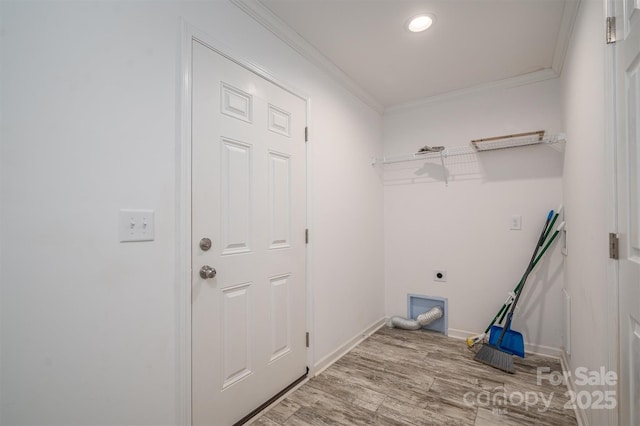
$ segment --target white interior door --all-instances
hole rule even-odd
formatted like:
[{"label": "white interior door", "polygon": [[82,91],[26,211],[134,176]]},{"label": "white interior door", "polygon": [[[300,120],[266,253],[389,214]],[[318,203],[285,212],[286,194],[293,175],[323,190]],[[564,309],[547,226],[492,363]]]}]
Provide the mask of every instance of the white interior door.
[{"label": "white interior door", "polygon": [[[305,280],[306,174],[306,151],[305,144],[306,102],[194,40],[192,46],[192,347],[192,417],[194,425],[232,425],[306,373],[306,284]],[[201,278],[200,271],[206,264],[217,271],[215,277]],[[211,239],[211,248],[201,247],[202,238]]]},{"label": "white interior door", "polygon": [[621,3],[623,7],[617,18],[619,29],[616,45],[617,69],[616,83],[618,98],[617,116],[618,120],[618,182],[618,230],[620,237],[619,283],[619,315],[620,360],[619,389],[620,425],[640,425],[640,133],[638,126],[640,111],[640,8],[638,0],[625,0]]}]

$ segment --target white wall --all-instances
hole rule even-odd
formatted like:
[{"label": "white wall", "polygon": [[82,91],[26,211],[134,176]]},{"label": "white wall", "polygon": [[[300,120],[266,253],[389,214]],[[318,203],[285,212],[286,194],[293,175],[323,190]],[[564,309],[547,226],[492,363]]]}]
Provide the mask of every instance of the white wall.
[{"label": "white wall", "polygon": [[[290,84],[311,95],[311,228],[313,304],[313,356],[318,361],[383,316],[382,190],[378,174],[368,164],[369,158],[381,154],[381,116],[361,103],[227,1],[196,2],[2,2],[0,37],[2,51],[1,110],[2,114],[0,262],[1,302],[1,389],[0,424],[126,424],[149,425],[175,424],[179,408],[176,401],[176,294],[175,247],[177,83],[181,17]],[[148,243],[120,244],[116,234],[119,208],[153,208],[156,212],[156,240]]]},{"label": "white wall", "polygon": [[[446,158],[449,185],[445,186],[439,158],[387,165],[379,171],[384,175],[386,315],[406,315],[407,293],[448,298],[448,333],[459,336],[483,331],[524,273],[549,210],[557,208],[562,200],[562,178],[563,146],[559,145],[524,147]],[[393,110],[384,116],[384,149],[387,156],[413,153],[424,145],[465,146],[473,139],[546,129],[551,135],[561,131],[558,78],[525,86],[487,90],[409,108]],[[560,298],[562,286],[562,262],[558,245],[530,277],[512,328],[522,332],[535,351],[558,354],[561,346]],[[435,269],[447,270],[447,283],[434,283],[432,274]],[[522,231],[510,230],[511,215],[522,215]]]},{"label": "white wall", "polygon": [[[604,10],[602,0],[582,0],[577,17],[562,76],[562,100],[564,120],[568,140],[576,142],[567,145],[565,157],[564,178],[566,213],[568,229],[567,238],[568,255],[565,266],[565,286],[571,298],[571,354],[568,358],[571,372],[580,366],[596,371],[602,366],[607,366],[607,351],[608,333],[616,333],[616,330],[607,330],[607,302],[610,290],[607,269],[608,261],[608,222],[606,202],[608,198],[607,151],[605,142],[608,138],[605,128],[605,75]],[[608,410],[585,410],[590,425],[608,424]]]}]

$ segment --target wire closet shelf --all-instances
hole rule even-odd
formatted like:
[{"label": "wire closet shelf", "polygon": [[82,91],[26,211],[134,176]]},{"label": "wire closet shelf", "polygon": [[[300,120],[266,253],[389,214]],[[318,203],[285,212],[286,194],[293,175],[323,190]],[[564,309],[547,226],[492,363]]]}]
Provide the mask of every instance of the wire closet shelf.
[{"label": "wire closet shelf", "polygon": [[464,146],[424,148],[415,153],[377,158],[372,158],[372,165],[383,164],[389,164],[410,161],[422,160],[432,158],[439,158],[442,160],[447,157],[463,155],[477,154],[478,152],[542,144],[553,144],[565,142],[565,135],[561,133],[555,135],[545,136],[545,131],[531,132],[507,135],[481,139],[472,140],[469,145]]}]

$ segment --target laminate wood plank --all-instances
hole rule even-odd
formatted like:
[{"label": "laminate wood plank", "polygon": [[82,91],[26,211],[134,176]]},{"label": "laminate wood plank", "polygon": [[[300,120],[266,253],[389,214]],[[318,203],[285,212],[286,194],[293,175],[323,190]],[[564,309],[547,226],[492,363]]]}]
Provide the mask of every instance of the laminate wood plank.
[{"label": "laminate wood plank", "polygon": [[286,422],[301,406],[294,402],[288,399],[285,399],[282,401],[267,412],[263,417],[267,418],[271,420],[277,424],[282,424]]},{"label": "laminate wood plank", "polygon": [[528,354],[524,359],[514,357],[516,373],[510,374],[475,361],[475,352],[466,347],[465,342],[432,332],[391,329],[383,327],[319,375],[310,380],[257,420],[255,424],[268,426],[367,425],[399,426],[406,425],[473,425],[477,426],[500,425],[543,425],[556,426],[577,424],[574,411],[567,408],[566,385],[554,386],[545,378],[539,380],[539,368],[560,372],[562,367],[557,359]]},{"label": "laminate wood plank", "polygon": [[476,426],[483,425],[492,425],[501,424],[515,425],[566,426],[572,426],[577,425],[577,421],[572,411],[570,416],[568,409],[564,412],[556,412],[552,410],[544,412],[541,412],[534,408],[515,405],[510,405],[502,409],[494,409],[483,407],[478,407],[478,416],[476,420]]},{"label": "laminate wood plank", "polygon": [[507,394],[521,393],[526,394],[535,394],[539,395],[540,402],[544,403],[543,399],[551,402],[551,406],[555,408],[563,408],[569,401],[568,391],[566,386],[538,385],[534,383],[521,383],[507,382],[505,385],[505,389]]},{"label": "laminate wood plank", "polygon": [[345,366],[356,369],[366,374],[381,374],[387,376],[389,380],[399,381],[403,381],[428,390],[435,378],[425,370],[393,359],[375,359],[357,354],[349,353],[334,364],[338,368]]},{"label": "laminate wood plank", "polygon": [[[378,371],[386,372],[406,377],[414,377],[413,381],[422,379],[421,384],[426,384],[429,379],[435,376],[425,369],[425,365],[423,361],[412,359],[401,359],[389,354],[382,353],[382,351],[378,352],[365,352],[357,348],[348,354],[350,360],[356,364],[363,365],[367,365]],[[423,371],[428,374],[425,376],[416,376],[417,371]]]},{"label": "laminate wood plank", "polygon": [[301,407],[312,408],[325,401],[324,405],[331,404],[342,405],[343,401],[333,395],[311,385],[312,382],[316,380],[319,376],[312,379],[294,392],[285,399],[294,403]]},{"label": "laminate wood plank", "polygon": [[272,420],[265,416],[261,416],[261,417],[255,420],[252,424],[258,426],[281,426],[281,423],[276,422]]},{"label": "laminate wood plank", "polygon": [[312,407],[301,407],[293,416],[300,418],[309,423],[316,424],[312,417],[316,416],[321,416],[321,423],[329,422],[329,424],[348,425],[370,425],[375,423],[375,412],[351,403],[334,398],[321,398]]},{"label": "laminate wood plank", "polygon": [[417,368],[419,368],[426,354],[422,353],[417,350],[414,350],[397,345],[392,342],[385,341],[381,339],[376,341],[375,347],[374,348],[368,338],[366,341],[366,345],[362,344],[351,350],[356,354],[365,354],[369,356],[375,356],[384,359],[393,359],[397,361],[402,361]]},{"label": "laminate wood plank", "polygon": [[449,404],[448,402],[434,398],[424,407],[418,407],[406,402],[397,400],[393,398],[387,398],[379,408],[378,413],[385,416],[409,425],[473,425],[476,417],[475,408],[465,407],[458,404]]},{"label": "laminate wood plank", "polygon": [[493,410],[485,408],[478,408],[475,424],[474,426],[522,426],[521,419],[516,419],[499,413],[498,410]]},{"label": "laminate wood plank", "polygon": [[309,382],[309,386],[325,391],[345,402],[375,412],[386,396],[386,394],[361,386],[362,381],[357,377],[349,377],[340,373],[335,369],[332,369],[319,376],[314,380]]},{"label": "laminate wood plank", "polygon": [[354,364],[345,365],[344,363],[339,364],[335,363],[333,368],[326,372],[329,375],[341,375],[347,382],[359,387],[373,390],[384,396],[393,393],[398,398],[420,404],[424,403],[434,379],[419,372],[413,375],[416,377],[420,377],[423,384],[417,384],[411,380],[407,380],[392,373],[357,368]]},{"label": "laminate wood plank", "polygon": [[[321,414],[323,418],[334,420],[334,424],[374,424],[375,412],[385,395],[379,396],[382,400],[367,401],[366,398],[379,398],[374,392],[359,398],[356,394],[360,389],[356,387],[349,394],[345,393],[342,384],[334,385],[335,381],[332,377],[327,381],[322,381],[324,373],[310,381],[287,398],[301,407],[293,414],[308,422],[306,413],[313,412]],[[330,382],[331,386],[323,386]]]},{"label": "laminate wood plank", "polygon": [[291,426],[322,426],[335,425],[336,422],[324,416],[323,414],[311,409],[308,407],[302,407],[282,425]]},{"label": "laminate wood plank", "polygon": [[[305,407],[303,407],[285,423],[281,426],[307,426],[311,425],[315,426],[320,425],[347,425],[360,424],[358,423],[348,423],[351,421],[342,417],[335,419],[335,413],[320,414],[312,409]],[[372,415],[369,425],[386,426],[406,426],[407,423],[395,420],[376,413]]]}]

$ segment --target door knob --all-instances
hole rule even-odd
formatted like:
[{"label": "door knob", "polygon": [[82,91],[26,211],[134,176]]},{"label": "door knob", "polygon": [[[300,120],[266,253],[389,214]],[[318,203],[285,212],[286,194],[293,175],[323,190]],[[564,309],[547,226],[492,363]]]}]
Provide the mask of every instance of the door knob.
[{"label": "door knob", "polygon": [[215,269],[207,265],[203,265],[200,269],[199,273],[201,278],[206,279],[210,279],[215,277],[217,273]]},{"label": "door knob", "polygon": [[199,247],[204,251],[208,251],[212,246],[212,242],[211,239],[207,238],[202,238],[199,243]]}]

